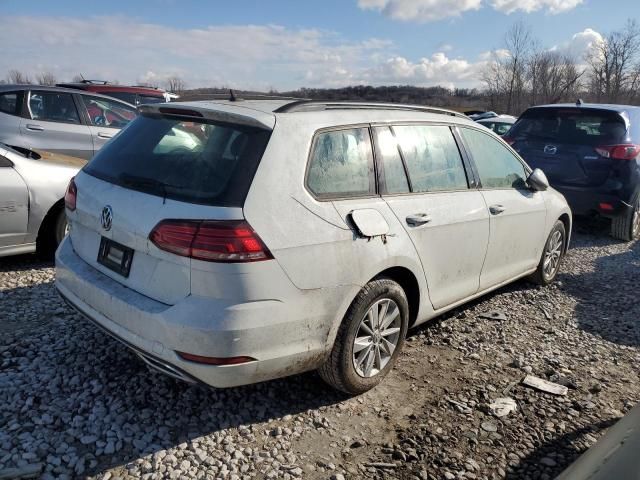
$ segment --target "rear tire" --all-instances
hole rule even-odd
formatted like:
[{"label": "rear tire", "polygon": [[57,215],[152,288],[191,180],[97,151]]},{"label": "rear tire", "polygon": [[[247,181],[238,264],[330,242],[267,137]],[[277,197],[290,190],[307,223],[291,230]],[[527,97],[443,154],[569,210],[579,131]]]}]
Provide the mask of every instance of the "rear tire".
[{"label": "rear tire", "polygon": [[547,285],[553,282],[557,275],[564,256],[566,245],[566,229],[564,224],[561,220],[557,220],[550,233],[545,244],[541,258],[536,271],[531,275],[530,280],[540,285]]},{"label": "rear tire", "polygon": [[636,192],[633,197],[631,204],[634,207],[622,215],[612,219],[611,228],[611,236],[622,241],[631,241],[640,237],[640,192]]},{"label": "rear tire", "polygon": [[369,390],[379,384],[392,368],[402,348],[408,327],[409,313],[407,297],[401,286],[393,280],[382,278],[370,282],[361,290],[349,308],[339,328],[330,356],[320,368],[319,373],[323,380],[336,389],[352,395],[359,394]]}]

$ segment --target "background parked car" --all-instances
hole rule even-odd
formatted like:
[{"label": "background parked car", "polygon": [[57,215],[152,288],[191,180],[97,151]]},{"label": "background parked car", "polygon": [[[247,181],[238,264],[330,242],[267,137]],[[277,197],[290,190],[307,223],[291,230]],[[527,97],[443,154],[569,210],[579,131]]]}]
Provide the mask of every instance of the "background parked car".
[{"label": "background parked car", "polygon": [[510,129],[513,124],[517,121],[516,117],[509,115],[498,115],[488,118],[484,118],[476,121],[480,124],[488,128],[493,131],[497,134],[501,136],[505,135]]},{"label": "background parked car", "polygon": [[34,252],[38,247],[43,253],[53,252],[64,236],[67,228],[63,199],[65,190],[71,179],[86,162],[82,159],[61,155],[18,148],[13,148],[0,143],[0,257],[9,255]]},{"label": "background parked car", "polygon": [[143,86],[127,86],[111,84],[105,81],[93,80],[83,80],[82,82],[66,83],[56,84],[60,87],[72,88],[107,95],[137,106],[143,104],[164,103],[178,98],[178,95],[163,90],[158,88]]},{"label": "background parked car", "polygon": [[102,95],[64,88],[27,85],[2,85],[0,89],[0,141],[8,145],[32,149],[38,149],[88,159],[122,128],[138,114],[135,107],[119,100]]},{"label": "background parked car", "polygon": [[574,213],[580,215],[599,214],[612,219],[611,233],[616,238],[627,241],[640,237],[640,107],[617,105],[585,104],[579,103],[573,104],[548,105],[529,108],[519,119],[508,134],[507,140],[531,166],[542,169],[546,174],[552,186],[564,194]]}]

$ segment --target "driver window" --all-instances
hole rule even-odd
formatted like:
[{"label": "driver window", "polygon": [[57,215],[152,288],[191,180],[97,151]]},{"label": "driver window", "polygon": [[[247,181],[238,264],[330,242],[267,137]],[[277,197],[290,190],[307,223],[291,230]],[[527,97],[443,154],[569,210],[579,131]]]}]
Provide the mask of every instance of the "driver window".
[{"label": "driver window", "polygon": [[91,125],[101,127],[122,128],[133,119],[136,117],[137,113],[135,109],[127,105],[101,97],[85,95],[81,95],[82,100],[86,108]]},{"label": "driver window", "polygon": [[75,124],[81,124],[76,107],[71,94],[66,93],[48,92],[36,92],[30,93],[29,104],[29,108],[32,119],[37,120],[59,122]]}]

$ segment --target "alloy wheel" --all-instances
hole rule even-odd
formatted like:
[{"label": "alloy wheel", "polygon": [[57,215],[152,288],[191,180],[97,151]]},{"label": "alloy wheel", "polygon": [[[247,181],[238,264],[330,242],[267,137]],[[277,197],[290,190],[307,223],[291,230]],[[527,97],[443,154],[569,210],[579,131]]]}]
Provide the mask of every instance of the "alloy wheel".
[{"label": "alloy wheel", "polygon": [[563,243],[563,235],[560,230],[556,230],[552,234],[547,244],[544,255],[543,268],[543,273],[547,279],[552,278],[557,273],[562,253]]},{"label": "alloy wheel", "polygon": [[640,199],[636,204],[634,208],[632,219],[631,234],[631,238],[633,239],[637,238],[640,234]]},{"label": "alloy wheel", "polygon": [[400,339],[401,325],[401,312],[395,301],[389,298],[384,298],[376,301],[367,311],[360,323],[353,344],[353,365],[358,375],[367,378],[373,377],[382,371],[391,359]]}]

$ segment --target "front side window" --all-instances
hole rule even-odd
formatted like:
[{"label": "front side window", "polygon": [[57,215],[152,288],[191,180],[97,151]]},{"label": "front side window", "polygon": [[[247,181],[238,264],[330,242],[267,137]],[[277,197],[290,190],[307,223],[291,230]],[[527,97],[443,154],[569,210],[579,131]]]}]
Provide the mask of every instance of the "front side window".
[{"label": "front side window", "polygon": [[6,92],[0,94],[0,112],[12,115],[19,115],[20,107],[21,102],[22,104],[22,94],[19,92]]},{"label": "front side window", "polygon": [[427,192],[460,190],[468,188],[467,179],[461,155],[449,126],[437,126],[415,125],[413,126],[393,126],[394,131],[404,157],[411,183],[414,192]]},{"label": "front side window", "polygon": [[81,97],[88,114],[90,122],[93,126],[103,127],[122,128],[133,119],[136,117],[137,113],[134,108],[121,103],[100,97],[96,97],[87,95],[82,95]]},{"label": "front side window", "polygon": [[75,124],[80,124],[80,118],[71,94],[67,93],[49,92],[40,92],[36,91],[31,93],[29,100],[29,108],[32,119],[37,120],[59,122]]},{"label": "front side window", "polygon": [[325,132],[316,135],[312,149],[307,178],[307,186],[316,195],[320,197],[335,197],[362,196],[375,193],[373,159],[368,128],[354,128],[342,130]]},{"label": "front side window", "polygon": [[406,193],[410,191],[408,181],[396,139],[389,127],[379,127],[375,129],[377,153],[382,163],[384,173],[385,193],[393,194],[400,193]]},{"label": "front side window", "polygon": [[516,188],[521,189],[526,187],[527,172],[524,166],[514,154],[496,139],[491,136],[476,130],[467,128],[461,128],[462,134],[473,158],[477,168],[483,188],[490,189]]}]

